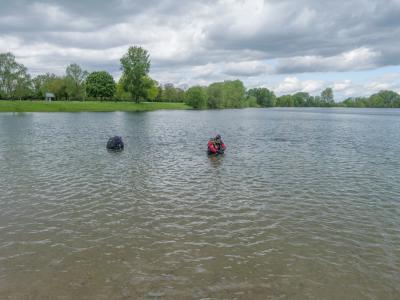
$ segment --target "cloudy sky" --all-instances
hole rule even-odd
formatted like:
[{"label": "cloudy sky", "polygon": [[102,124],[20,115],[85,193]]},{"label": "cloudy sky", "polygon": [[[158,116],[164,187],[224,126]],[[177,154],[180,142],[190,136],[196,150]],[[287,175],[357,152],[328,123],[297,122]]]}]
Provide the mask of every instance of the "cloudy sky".
[{"label": "cloudy sky", "polygon": [[240,79],[244,81],[247,87],[263,86],[273,89],[278,95],[300,91],[316,94],[326,87],[331,86],[338,98],[368,94],[384,89],[392,89],[400,93],[400,0],[205,0],[201,1],[165,0],[41,0],[0,0],[0,52],[12,52],[34,75],[47,72],[62,74],[69,63],[76,62],[89,71],[98,70],[108,70],[117,80],[121,74],[119,60],[130,45],[141,45],[150,52],[152,63],[151,76],[161,83],[173,83],[179,86],[206,84],[213,81]]}]

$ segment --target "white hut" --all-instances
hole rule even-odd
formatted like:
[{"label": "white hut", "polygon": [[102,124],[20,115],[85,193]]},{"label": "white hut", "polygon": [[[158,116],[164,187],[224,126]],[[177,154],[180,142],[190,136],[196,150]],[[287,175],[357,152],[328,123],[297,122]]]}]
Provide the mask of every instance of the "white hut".
[{"label": "white hut", "polygon": [[45,95],[45,100],[47,101],[51,101],[55,99],[55,97],[54,93],[46,92]]}]

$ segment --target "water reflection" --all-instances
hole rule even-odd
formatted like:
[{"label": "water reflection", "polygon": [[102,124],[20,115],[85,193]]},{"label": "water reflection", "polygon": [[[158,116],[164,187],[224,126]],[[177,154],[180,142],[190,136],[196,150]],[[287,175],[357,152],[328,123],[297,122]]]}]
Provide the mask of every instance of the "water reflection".
[{"label": "water reflection", "polygon": [[226,154],[222,155],[209,155],[205,152],[208,157],[208,158],[210,165],[214,168],[218,168],[222,165],[224,158]]}]

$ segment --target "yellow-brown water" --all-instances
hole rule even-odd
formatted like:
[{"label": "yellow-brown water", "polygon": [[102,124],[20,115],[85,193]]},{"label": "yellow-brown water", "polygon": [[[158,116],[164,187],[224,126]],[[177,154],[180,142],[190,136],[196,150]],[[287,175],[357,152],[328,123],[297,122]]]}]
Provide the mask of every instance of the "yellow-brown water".
[{"label": "yellow-brown water", "polygon": [[[0,299],[400,299],[400,110],[306,109],[248,109],[215,111],[163,111],[147,113],[0,114]],[[207,157],[205,148],[208,138],[217,133],[222,134],[228,146],[225,157]],[[108,137],[121,134],[127,146],[122,153],[108,153],[104,147]]]}]

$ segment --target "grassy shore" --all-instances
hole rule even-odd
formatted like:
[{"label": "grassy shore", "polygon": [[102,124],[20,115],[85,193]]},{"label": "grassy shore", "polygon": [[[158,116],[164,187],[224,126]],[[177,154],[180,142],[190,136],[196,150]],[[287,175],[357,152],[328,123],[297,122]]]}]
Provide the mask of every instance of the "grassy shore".
[{"label": "grassy shore", "polygon": [[154,102],[138,103],[140,104],[129,102],[114,102],[76,101],[55,101],[51,102],[39,101],[8,101],[0,100],[0,112],[99,112],[122,111],[150,111],[164,109],[170,109],[174,110],[183,109],[190,109],[191,107],[183,103],[166,103]]}]

